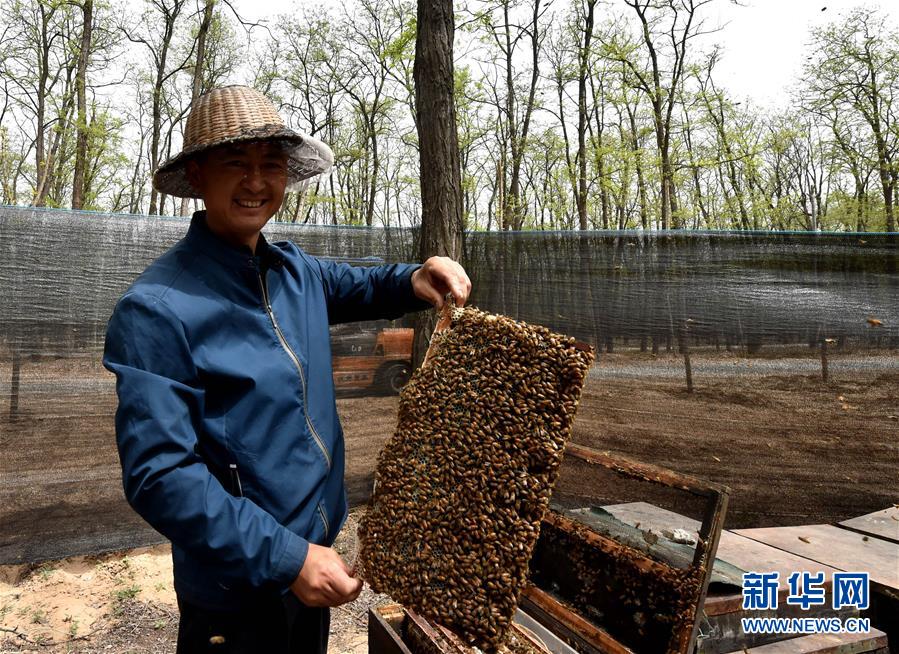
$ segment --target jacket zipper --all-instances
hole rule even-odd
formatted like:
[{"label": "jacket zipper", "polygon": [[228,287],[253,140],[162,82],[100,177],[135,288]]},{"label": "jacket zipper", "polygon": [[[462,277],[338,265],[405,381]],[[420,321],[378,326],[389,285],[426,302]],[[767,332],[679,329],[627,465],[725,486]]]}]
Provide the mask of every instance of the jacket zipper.
[{"label": "jacket zipper", "polygon": [[324,529],[324,538],[327,539],[329,534],[329,523],[320,503],[317,506],[317,507],[323,523]]},{"label": "jacket zipper", "polygon": [[293,362],[299,374],[303,390],[303,399],[304,415],[308,426],[313,437],[325,458],[329,471],[332,464],[331,458],[325,446],[323,441],[316,431],[309,417],[308,406],[308,396],[305,376],[301,364],[285,338],[277,322],[270,303],[265,285],[263,281],[261,273],[257,271],[257,275],[262,293],[266,311],[270,319],[276,334],[282,347],[287,353]]},{"label": "jacket zipper", "polygon": [[233,463],[229,464],[230,478],[232,491],[232,495],[239,497],[243,497],[243,493],[237,466],[237,465]]}]

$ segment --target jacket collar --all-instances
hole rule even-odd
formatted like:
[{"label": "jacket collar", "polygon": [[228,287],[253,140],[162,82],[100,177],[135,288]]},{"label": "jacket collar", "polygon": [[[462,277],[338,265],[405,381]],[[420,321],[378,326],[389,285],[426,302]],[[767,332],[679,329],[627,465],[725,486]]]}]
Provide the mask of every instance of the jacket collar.
[{"label": "jacket collar", "polygon": [[236,246],[222,239],[209,228],[206,221],[206,210],[194,212],[186,237],[186,241],[226,267],[234,269],[255,268],[260,268],[264,270],[271,267],[277,268],[283,264],[283,254],[269,243],[260,232],[255,255],[247,245]]}]

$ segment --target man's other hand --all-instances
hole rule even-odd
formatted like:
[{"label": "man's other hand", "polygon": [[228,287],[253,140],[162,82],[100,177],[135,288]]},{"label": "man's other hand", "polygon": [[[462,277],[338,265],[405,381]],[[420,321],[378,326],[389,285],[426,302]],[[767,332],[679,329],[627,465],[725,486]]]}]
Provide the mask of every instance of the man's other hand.
[{"label": "man's other hand", "polygon": [[468,276],[462,266],[448,257],[435,256],[426,260],[422,267],[415,271],[412,276],[412,283],[415,294],[418,298],[433,303],[438,309],[443,307],[444,297],[451,293],[458,308],[464,306],[469,296],[472,286]]},{"label": "man's other hand", "polygon": [[349,567],[333,549],[310,543],[305,562],[299,574],[290,587],[292,592],[306,605],[312,607],[335,607],[354,600],[362,590],[363,583],[360,579],[354,578]]}]

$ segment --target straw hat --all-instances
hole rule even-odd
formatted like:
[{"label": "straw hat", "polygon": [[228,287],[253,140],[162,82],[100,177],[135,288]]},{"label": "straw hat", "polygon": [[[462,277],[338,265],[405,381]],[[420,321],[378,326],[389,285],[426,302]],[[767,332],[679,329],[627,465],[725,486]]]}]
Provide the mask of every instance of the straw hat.
[{"label": "straw hat", "polygon": [[193,155],[221,144],[260,140],[276,140],[284,144],[288,154],[288,174],[287,191],[296,190],[302,181],[326,171],[333,164],[333,154],[329,147],[315,138],[295,132],[286,126],[271,101],[258,91],[247,86],[228,86],[210,90],[195,102],[187,118],[182,151],[161,165],[153,175],[153,184],[157,190],[169,196],[200,198],[185,176],[185,164]]}]

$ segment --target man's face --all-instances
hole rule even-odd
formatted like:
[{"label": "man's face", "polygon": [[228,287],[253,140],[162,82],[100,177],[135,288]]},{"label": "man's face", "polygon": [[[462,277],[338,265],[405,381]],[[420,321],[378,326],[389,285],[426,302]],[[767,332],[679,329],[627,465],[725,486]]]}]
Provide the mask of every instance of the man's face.
[{"label": "man's face", "polygon": [[276,143],[261,141],[226,145],[212,149],[202,157],[188,161],[186,170],[188,179],[204,200],[207,212],[207,223],[212,231],[234,244],[245,244],[254,249],[259,232],[280,207],[284,196],[287,179],[287,155]]}]

